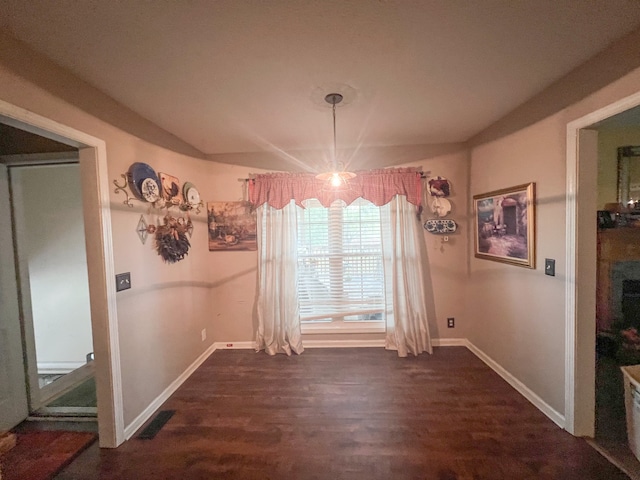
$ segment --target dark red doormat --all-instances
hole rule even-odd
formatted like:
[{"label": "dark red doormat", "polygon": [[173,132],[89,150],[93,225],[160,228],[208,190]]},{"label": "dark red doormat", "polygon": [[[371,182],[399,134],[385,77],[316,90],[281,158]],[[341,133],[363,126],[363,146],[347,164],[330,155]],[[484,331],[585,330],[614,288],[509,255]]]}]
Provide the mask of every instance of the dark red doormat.
[{"label": "dark red doormat", "polygon": [[0,457],[0,461],[2,480],[47,480],[52,478],[97,439],[97,434],[88,432],[50,431],[31,431],[17,434],[17,442],[14,448]]}]

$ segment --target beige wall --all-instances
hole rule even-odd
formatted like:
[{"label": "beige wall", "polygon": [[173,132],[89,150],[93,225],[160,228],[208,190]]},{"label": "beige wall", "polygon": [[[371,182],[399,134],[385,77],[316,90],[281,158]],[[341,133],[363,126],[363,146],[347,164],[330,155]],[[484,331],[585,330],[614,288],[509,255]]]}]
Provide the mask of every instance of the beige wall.
[{"label": "beige wall", "polygon": [[617,201],[617,148],[622,146],[635,145],[640,145],[640,127],[636,126],[632,127],[627,127],[612,129],[598,129],[598,209],[603,209],[606,203],[612,203]]},{"label": "beige wall", "polygon": [[[469,335],[470,341],[560,414],[564,414],[565,311],[565,265],[567,253],[565,246],[566,147],[567,123],[640,91],[640,68],[636,70],[569,107],[534,123],[524,118],[514,118],[514,124],[528,125],[504,134],[496,128],[491,136],[481,135],[471,150],[470,196],[497,189],[534,181],[537,188],[537,260],[535,271],[474,258],[471,249],[467,304],[467,316],[473,328]],[[544,276],[544,258],[554,258],[556,262],[556,277]],[[579,255],[595,260],[595,240]],[[578,280],[587,288],[592,288],[595,295],[595,278],[585,277]],[[593,185],[586,187],[595,193],[597,187],[594,175]],[[544,93],[539,98],[541,104],[545,104]]]},{"label": "beige wall", "polygon": [[[135,231],[139,216],[148,209],[138,202],[134,209],[122,205],[123,195],[117,195],[110,188],[115,270],[119,272],[132,272],[132,289],[117,294],[117,310],[120,340],[125,425],[129,424],[209,346],[213,338],[209,336],[205,342],[200,341],[202,328],[213,329],[209,283],[210,259],[207,249],[205,211],[194,218],[196,224],[189,256],[177,265],[165,265],[152,248],[152,241],[142,246]],[[108,102],[108,122],[74,105],[71,101],[75,96],[89,104],[92,97],[99,106],[104,100],[103,96],[44,59],[13,42],[8,50],[4,38],[0,39],[0,99],[106,141],[109,182],[125,173],[131,163],[139,161],[149,163],[157,170],[172,173],[183,181],[192,181],[197,185],[204,199],[214,196],[213,175],[208,161],[177,153],[158,144],[175,145],[180,141],[152,127],[124,108]],[[26,70],[15,66],[15,59],[21,57],[30,64]],[[130,129],[144,133],[145,140],[128,133],[129,125],[138,124]],[[181,149],[186,151],[194,149],[183,145]]]},{"label": "beige wall", "polygon": [[[468,212],[468,155],[465,149],[461,149],[457,153],[428,158],[413,165],[422,165],[424,171],[429,173],[430,177],[442,176],[450,180],[452,188],[449,200],[452,205],[452,212],[446,217],[455,220],[458,226],[456,233],[448,235],[448,242],[444,242],[443,236],[431,234],[424,230],[427,258],[424,266],[431,281],[431,290],[427,292],[427,299],[432,301],[434,310],[429,314],[431,338],[466,338],[471,326],[464,307],[464,301],[466,293],[468,234],[467,224]],[[426,195],[427,199],[422,217],[423,222],[427,219],[436,217],[430,210],[428,205],[433,200]],[[455,329],[447,329],[447,317],[455,317]]]},{"label": "beige wall", "polygon": [[[544,399],[556,410],[562,411],[564,399],[564,274],[565,175],[563,125],[561,115],[557,115],[496,141],[473,148],[471,160],[471,195],[531,182],[536,182],[536,243],[537,253],[536,270],[474,258],[471,246],[469,293],[467,300],[467,315],[473,327],[469,338],[476,346]],[[544,276],[544,257],[556,259],[556,277]]]}]

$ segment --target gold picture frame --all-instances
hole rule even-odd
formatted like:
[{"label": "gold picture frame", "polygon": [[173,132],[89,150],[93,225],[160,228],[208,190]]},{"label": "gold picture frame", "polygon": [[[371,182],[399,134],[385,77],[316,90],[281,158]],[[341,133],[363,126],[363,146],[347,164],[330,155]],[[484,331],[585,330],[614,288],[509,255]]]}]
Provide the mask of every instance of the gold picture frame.
[{"label": "gold picture frame", "polygon": [[257,251],[257,218],[256,211],[249,202],[241,201],[232,201],[230,202],[207,202],[209,251]]},{"label": "gold picture frame", "polygon": [[535,269],[535,182],[529,183],[473,196],[475,229],[474,229],[475,257]]}]

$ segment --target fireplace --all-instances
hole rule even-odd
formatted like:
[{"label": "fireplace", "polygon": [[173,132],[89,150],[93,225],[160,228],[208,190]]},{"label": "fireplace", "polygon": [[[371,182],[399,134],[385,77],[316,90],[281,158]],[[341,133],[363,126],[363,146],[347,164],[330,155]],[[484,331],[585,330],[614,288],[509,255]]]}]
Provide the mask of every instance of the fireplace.
[{"label": "fireplace", "polygon": [[[612,228],[598,231],[598,254],[596,316],[598,332],[607,332],[625,322],[640,327],[640,289],[633,281],[640,282],[640,228]],[[624,309],[627,314],[625,319],[623,313],[623,297],[624,299]]]},{"label": "fireplace", "polygon": [[612,314],[614,321],[624,328],[631,327],[640,328],[640,261],[620,261],[612,265],[611,272],[611,288]]},{"label": "fireplace", "polygon": [[621,320],[623,328],[634,327],[640,330],[640,280],[623,280],[621,307],[622,316]]}]

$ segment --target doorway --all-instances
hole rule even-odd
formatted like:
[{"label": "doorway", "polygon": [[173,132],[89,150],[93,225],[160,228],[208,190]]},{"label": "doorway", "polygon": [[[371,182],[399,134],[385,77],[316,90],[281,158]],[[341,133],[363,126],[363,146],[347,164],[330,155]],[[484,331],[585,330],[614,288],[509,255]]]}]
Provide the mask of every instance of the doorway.
[{"label": "doorway", "polygon": [[[76,149],[82,188],[82,213],[85,229],[86,260],[89,286],[94,370],[96,382],[98,428],[100,447],[115,448],[124,441],[124,426],[120,370],[113,257],[109,200],[109,182],[107,177],[106,146],[102,140],[0,100],[0,123],[55,141]],[[20,404],[20,399],[25,397],[27,382],[22,360],[22,354],[0,357],[0,374],[13,380],[8,391],[3,391],[0,399],[14,410],[18,418],[25,413]],[[2,319],[2,329],[7,325],[12,326],[9,333],[1,332],[3,337],[8,338],[16,333],[15,325],[21,325],[20,312],[15,308],[6,308],[3,288]],[[2,254],[2,282],[11,288],[10,275],[4,275],[15,265]],[[6,167],[0,164],[0,193],[6,194]],[[23,347],[19,340],[9,342],[13,351]],[[1,207],[8,209],[9,201],[3,202]],[[16,285],[14,274],[13,279],[14,290]]]},{"label": "doorway", "polygon": [[[566,298],[565,325],[567,350],[565,368],[565,428],[574,435],[593,438],[595,434],[596,390],[596,330],[597,240],[598,180],[598,127],[604,121],[621,113],[633,110],[640,105],[640,92],[569,123],[567,127],[567,147],[566,244]],[[603,451],[602,453],[623,468],[622,464]]]},{"label": "doorway", "polygon": [[[48,153],[1,157],[8,168],[14,244],[18,274],[18,288],[21,306],[22,328],[29,398],[29,412],[32,417],[96,417],[97,403],[94,373],[94,359],[85,243],[80,174],[76,150],[55,155]],[[27,149],[28,144],[14,144],[14,148]],[[5,132],[9,127],[0,127]]]},{"label": "doorway", "polygon": [[597,207],[599,219],[608,215],[610,222],[600,223],[597,233],[596,345],[595,358],[596,365],[595,386],[595,422],[594,445],[617,464],[623,465],[631,478],[640,479],[640,464],[629,447],[627,434],[624,379],[621,368],[627,365],[640,363],[640,358],[632,332],[638,328],[640,296],[640,228],[636,228],[640,214],[633,189],[640,179],[640,169],[635,168],[640,162],[640,158],[627,158],[622,161],[619,152],[621,146],[640,142],[640,107],[636,107],[597,123],[590,128],[598,133],[598,152]]}]

